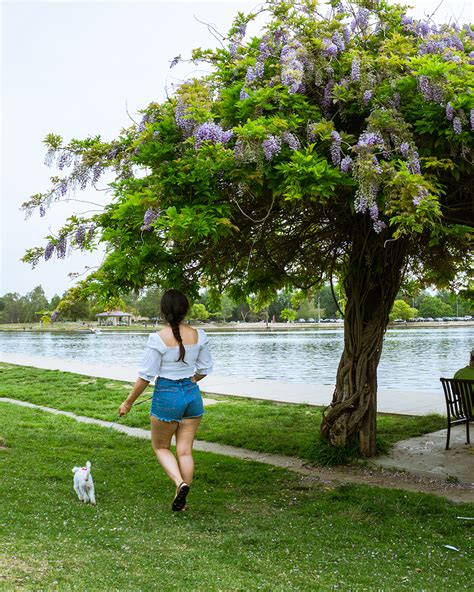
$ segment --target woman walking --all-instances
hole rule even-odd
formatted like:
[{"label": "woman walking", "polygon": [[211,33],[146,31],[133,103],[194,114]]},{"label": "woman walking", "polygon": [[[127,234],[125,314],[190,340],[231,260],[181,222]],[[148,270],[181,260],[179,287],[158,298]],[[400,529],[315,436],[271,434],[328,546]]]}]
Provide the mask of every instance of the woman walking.
[{"label": "woman walking", "polygon": [[[161,300],[161,314],[168,324],[161,331],[150,335],[138,378],[131,392],[119,409],[119,416],[127,414],[135,401],[153,379],[156,378],[150,413],[152,447],[160,464],[176,486],[176,491],[172,506],[172,511],[183,511],[186,507],[186,499],[193,479],[194,467],[192,448],[196,433],[204,412],[201,394],[197,382],[206,376],[212,369],[212,360],[208,347],[208,338],[204,330],[196,330],[183,322],[189,308],[189,303],[185,295],[178,290],[172,289],[165,292]],[[170,450],[171,439],[174,434],[176,439],[176,458]]]}]

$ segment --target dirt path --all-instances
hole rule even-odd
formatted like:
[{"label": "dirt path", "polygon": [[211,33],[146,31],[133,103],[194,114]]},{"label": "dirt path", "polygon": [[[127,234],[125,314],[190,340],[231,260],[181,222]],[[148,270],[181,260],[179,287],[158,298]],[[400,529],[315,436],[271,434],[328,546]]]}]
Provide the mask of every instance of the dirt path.
[{"label": "dirt path", "polygon": [[[321,483],[336,485],[347,483],[368,485],[378,487],[400,489],[413,492],[420,492],[433,494],[447,499],[454,502],[474,502],[474,486],[464,483],[450,483],[445,480],[436,479],[412,474],[404,471],[396,471],[375,467],[371,468],[361,465],[357,465],[338,467],[320,467],[309,465],[304,461],[295,457],[262,453],[241,448],[198,440],[194,444],[195,450],[259,462],[287,469],[301,475],[304,482],[308,484]],[[82,423],[87,423],[113,429],[129,436],[150,440],[150,430],[126,426],[121,424],[78,415],[73,413],[14,399],[0,397],[0,401],[30,408],[37,409],[57,415],[63,415]]]}]

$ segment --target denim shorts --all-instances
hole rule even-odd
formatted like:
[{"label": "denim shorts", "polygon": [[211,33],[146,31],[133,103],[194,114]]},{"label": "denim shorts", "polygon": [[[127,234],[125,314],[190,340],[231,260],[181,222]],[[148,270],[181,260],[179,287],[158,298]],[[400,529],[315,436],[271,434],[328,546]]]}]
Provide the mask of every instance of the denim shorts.
[{"label": "denim shorts", "polygon": [[155,383],[154,391],[151,405],[150,414],[160,420],[169,422],[174,421],[180,422],[184,418],[194,418],[202,416],[204,412],[202,397],[199,386],[189,378],[174,380],[158,377]]}]

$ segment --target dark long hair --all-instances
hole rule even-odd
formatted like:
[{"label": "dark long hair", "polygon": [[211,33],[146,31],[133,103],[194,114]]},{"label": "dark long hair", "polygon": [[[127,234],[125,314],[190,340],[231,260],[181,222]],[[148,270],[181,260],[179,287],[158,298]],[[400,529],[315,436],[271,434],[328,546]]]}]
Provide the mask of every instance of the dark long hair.
[{"label": "dark long hair", "polygon": [[169,289],[162,296],[160,305],[162,317],[170,324],[174,336],[178,342],[179,346],[179,357],[177,361],[184,361],[185,354],[185,350],[180,333],[179,324],[184,320],[189,308],[189,303],[187,298],[181,291],[174,289]]}]

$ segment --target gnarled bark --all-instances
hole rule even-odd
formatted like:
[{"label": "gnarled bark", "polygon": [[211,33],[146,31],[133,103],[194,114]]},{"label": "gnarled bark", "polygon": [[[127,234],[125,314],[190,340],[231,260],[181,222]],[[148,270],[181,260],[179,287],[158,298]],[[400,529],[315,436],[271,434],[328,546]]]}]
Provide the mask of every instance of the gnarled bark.
[{"label": "gnarled bark", "polygon": [[382,351],[383,338],[389,319],[389,314],[402,280],[407,249],[404,239],[384,241],[382,236],[374,246],[374,240],[366,241],[368,234],[374,230],[364,225],[354,229],[354,235],[348,259],[348,266],[344,284],[347,300],[345,312],[344,335],[344,347],[337,373],[336,386],[331,404],[325,411],[321,428],[321,434],[335,446],[342,447],[358,436],[360,450],[364,456],[373,456],[376,452],[377,369]]}]

